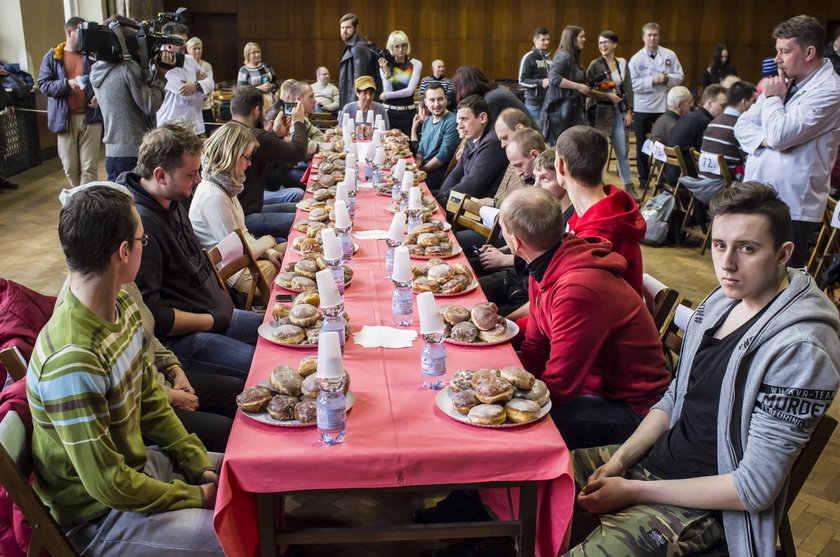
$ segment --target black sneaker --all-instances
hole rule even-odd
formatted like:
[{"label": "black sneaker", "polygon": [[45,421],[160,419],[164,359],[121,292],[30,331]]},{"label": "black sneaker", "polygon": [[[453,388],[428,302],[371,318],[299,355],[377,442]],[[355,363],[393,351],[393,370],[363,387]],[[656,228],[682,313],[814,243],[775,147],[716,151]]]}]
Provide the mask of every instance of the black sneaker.
[{"label": "black sneaker", "polygon": [[435,507],[414,511],[412,521],[416,524],[422,524],[448,522],[460,522],[489,521],[493,519],[486,510],[476,490],[455,490],[444,499],[437,503]]},{"label": "black sneaker", "polygon": [[0,189],[15,190],[19,189],[19,185],[17,184],[4,179],[0,179]]},{"label": "black sneaker", "polygon": [[454,543],[440,550],[427,550],[422,553],[421,557],[516,557],[516,544],[513,538],[509,537],[496,537],[494,538],[480,538],[470,539]]}]

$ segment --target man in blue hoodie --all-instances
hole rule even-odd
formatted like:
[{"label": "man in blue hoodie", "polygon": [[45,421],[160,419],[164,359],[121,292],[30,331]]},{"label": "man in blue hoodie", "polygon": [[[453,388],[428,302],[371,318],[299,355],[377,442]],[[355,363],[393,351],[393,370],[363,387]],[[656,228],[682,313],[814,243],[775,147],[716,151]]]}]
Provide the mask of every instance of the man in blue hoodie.
[{"label": "man in blue hoodie", "polygon": [[747,182],[719,192],[711,201],[713,263],[720,286],[699,305],[686,331],[676,378],[625,444],[574,451],[575,480],[580,490],[577,503],[588,512],[600,514],[601,527],[567,554],[584,555],[597,545],[599,553],[680,555],[714,549],[734,555],[774,555],[777,525],[784,508],[788,479],[792,466],[836,394],[840,356],[838,312],[806,273],[786,267],[794,246],[787,240],[790,228],[790,211],[773,190],[757,182]]}]

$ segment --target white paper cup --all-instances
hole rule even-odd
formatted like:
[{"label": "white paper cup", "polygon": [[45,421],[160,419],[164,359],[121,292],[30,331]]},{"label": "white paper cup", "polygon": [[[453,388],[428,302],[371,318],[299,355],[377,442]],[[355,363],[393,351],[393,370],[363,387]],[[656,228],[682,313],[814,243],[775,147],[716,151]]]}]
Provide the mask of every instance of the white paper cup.
[{"label": "white paper cup", "polygon": [[407,282],[412,280],[413,276],[410,263],[410,258],[408,248],[404,246],[399,246],[395,248],[394,257],[394,268],[392,274],[392,280],[402,282]]},{"label": "white paper cup", "polygon": [[433,293],[429,292],[424,292],[417,295],[417,302],[420,325],[420,334],[426,334],[434,333],[444,329],[444,325]]}]

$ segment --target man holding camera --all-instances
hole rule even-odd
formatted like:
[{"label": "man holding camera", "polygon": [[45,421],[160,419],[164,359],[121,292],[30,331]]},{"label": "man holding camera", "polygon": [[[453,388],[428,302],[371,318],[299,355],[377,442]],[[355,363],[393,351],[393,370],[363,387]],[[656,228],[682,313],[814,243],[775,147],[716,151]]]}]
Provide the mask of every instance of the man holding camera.
[{"label": "man holding camera", "polygon": [[90,61],[78,51],[78,29],[84,19],[72,16],[65,24],[65,41],[47,52],[42,61],[38,77],[39,90],[48,98],[48,129],[57,134],[58,152],[66,176],[72,187],[98,180],[97,168],[102,130],[102,116],[92,89],[89,85]]},{"label": "man holding camera", "polygon": [[[144,134],[154,127],[154,118],[164,99],[166,83],[165,75],[176,59],[175,53],[163,50],[150,63],[151,68],[143,68],[134,60],[108,61],[100,60],[93,65],[90,79],[102,110],[104,125],[105,160],[107,179],[112,182],[123,172],[133,170],[137,162],[138,150]],[[131,21],[115,14],[108,22],[117,21],[124,32],[133,33]]]}]

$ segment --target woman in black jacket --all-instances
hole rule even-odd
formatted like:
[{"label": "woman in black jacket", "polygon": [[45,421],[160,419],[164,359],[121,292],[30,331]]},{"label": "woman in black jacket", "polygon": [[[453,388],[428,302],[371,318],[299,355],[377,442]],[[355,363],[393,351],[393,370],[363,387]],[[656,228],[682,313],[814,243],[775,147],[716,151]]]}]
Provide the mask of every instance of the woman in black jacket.
[{"label": "woman in black jacket", "polygon": [[562,32],[559,45],[554,57],[549,73],[549,85],[540,118],[540,128],[550,145],[554,145],[558,136],[567,128],[586,123],[584,114],[585,100],[590,94],[590,89],[586,82],[586,76],[580,64],[582,49],[586,40],[584,30],[577,26],[566,26]]}]

